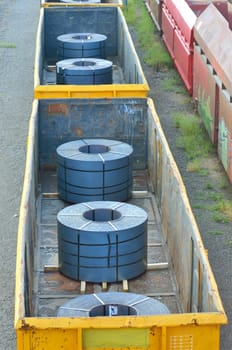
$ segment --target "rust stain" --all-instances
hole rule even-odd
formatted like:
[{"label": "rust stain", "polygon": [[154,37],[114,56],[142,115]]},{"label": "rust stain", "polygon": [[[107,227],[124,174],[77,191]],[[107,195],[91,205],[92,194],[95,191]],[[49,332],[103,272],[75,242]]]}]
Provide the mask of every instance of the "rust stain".
[{"label": "rust stain", "polygon": [[81,128],[76,128],[75,127],[74,132],[78,137],[83,137],[83,129]]},{"label": "rust stain", "polygon": [[63,103],[58,103],[56,104],[49,104],[48,107],[48,113],[51,114],[57,114],[68,115],[68,105]]},{"label": "rust stain", "polygon": [[22,325],[21,329],[26,330],[32,330],[36,328],[34,326],[30,326],[30,325],[26,323],[24,319],[22,319]]}]

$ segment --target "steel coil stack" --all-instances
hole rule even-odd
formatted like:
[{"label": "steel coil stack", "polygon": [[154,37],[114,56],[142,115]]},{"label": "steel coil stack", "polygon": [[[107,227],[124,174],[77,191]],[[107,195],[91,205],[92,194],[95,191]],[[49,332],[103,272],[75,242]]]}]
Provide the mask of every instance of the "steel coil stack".
[{"label": "steel coil stack", "polygon": [[59,317],[87,317],[108,316],[106,317],[120,316],[137,315],[135,316],[149,315],[168,314],[170,313],[168,309],[164,304],[157,300],[143,295],[133,293],[115,292],[104,293],[90,294],[77,297],[70,300],[58,308],[57,315]]},{"label": "steel coil stack", "polygon": [[83,58],[81,59],[67,59],[57,62],[56,65],[57,83],[59,84],[91,85],[108,84],[112,84],[112,62],[107,60],[90,58]]},{"label": "steel coil stack", "polygon": [[59,262],[60,270],[64,275],[72,279],[90,282],[113,282],[131,279],[143,273],[146,269],[147,255],[147,213],[142,209],[134,205],[124,203],[109,201],[97,201],[72,205],[61,210],[57,215],[58,229]]},{"label": "steel coil stack", "polygon": [[58,56],[59,60],[74,58],[100,58],[105,59],[105,45],[107,38],[105,35],[93,33],[73,33],[61,35],[57,37],[58,43]]},{"label": "steel coil stack", "polygon": [[83,139],[70,142],[60,145],[57,149],[57,168],[58,188],[59,196],[64,200],[71,203],[77,203],[98,200],[126,201],[131,197],[132,185],[132,157],[133,149],[129,144],[119,141],[104,139]]}]

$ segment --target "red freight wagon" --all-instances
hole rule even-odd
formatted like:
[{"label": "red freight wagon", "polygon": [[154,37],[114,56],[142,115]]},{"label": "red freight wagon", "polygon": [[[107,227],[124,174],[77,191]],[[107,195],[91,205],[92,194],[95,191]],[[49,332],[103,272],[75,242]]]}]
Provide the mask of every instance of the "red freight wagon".
[{"label": "red freight wagon", "polygon": [[232,117],[232,71],[231,67],[232,47],[232,33],[226,20],[212,3],[205,10],[197,19],[194,29],[195,44],[194,53],[193,97],[198,101],[198,109],[199,113],[202,118],[213,143],[217,146],[219,157],[232,183]]},{"label": "red freight wagon", "polygon": [[193,52],[193,28],[196,20],[196,16],[188,5],[185,0],[164,0],[162,6],[162,23],[163,39],[173,59],[179,73],[190,95],[192,94],[192,84]]}]

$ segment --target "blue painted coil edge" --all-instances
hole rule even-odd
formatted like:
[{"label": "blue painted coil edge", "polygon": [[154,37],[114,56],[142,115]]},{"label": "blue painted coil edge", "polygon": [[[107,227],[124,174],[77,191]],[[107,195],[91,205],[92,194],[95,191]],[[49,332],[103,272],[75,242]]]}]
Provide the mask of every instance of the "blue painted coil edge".
[{"label": "blue painted coil edge", "polygon": [[61,263],[60,271],[67,277],[71,279],[95,283],[100,283],[105,282],[112,283],[124,280],[127,280],[135,278],[144,273],[146,266],[146,261],[141,260],[132,264],[128,264],[123,266],[109,267],[107,266],[100,268],[98,266],[94,267],[79,267],[68,264],[64,262]]},{"label": "blue painted coil edge", "polygon": [[[88,183],[89,187],[85,187],[77,186],[74,180],[74,184],[71,184],[68,182],[66,177],[64,181],[58,174],[58,188],[71,194],[82,195],[91,196],[102,195],[108,195],[123,191],[131,191],[132,189],[132,181],[126,173],[125,181],[115,185],[109,186],[106,187],[104,182],[101,183],[99,187],[93,187],[93,183]],[[103,186],[104,183],[104,188]]]},{"label": "blue painted coil edge", "polygon": [[[90,256],[90,252],[88,252],[88,256],[84,256],[78,255],[78,252],[75,252],[75,254],[67,253],[59,249],[59,255],[62,261],[75,267],[78,263],[80,267],[89,267],[93,268],[100,267],[98,268],[113,267],[119,267],[124,265],[128,265],[134,263],[143,259],[146,254],[145,249],[146,251],[146,246],[140,247],[139,246],[139,250],[122,255],[117,254],[116,248],[113,257],[111,251],[111,246],[109,246],[107,252],[103,256],[98,258]],[[96,251],[96,245],[95,248]]]},{"label": "blue painted coil edge", "polygon": [[132,186],[132,158],[133,148],[129,145],[123,142],[105,139],[84,139],[65,143],[57,148],[57,181],[60,198],[68,202],[75,203],[97,200],[104,200],[125,201],[131,196]]},{"label": "blue painted coil edge", "polygon": [[[92,201],[94,202],[89,202],[72,205],[61,210],[57,215],[58,229],[61,223],[63,229],[59,232],[59,236],[69,242],[84,245],[90,245],[90,240],[94,244],[99,244],[106,245],[110,243],[113,244],[119,242],[126,242],[142,234],[146,230],[147,224],[147,213],[140,207],[126,203],[110,201]],[[101,230],[101,236],[99,236],[99,227]],[[92,217],[95,212],[95,218]],[[108,216],[106,221],[105,219],[107,214]],[[88,222],[88,228],[85,227]],[[116,220],[116,218],[120,218],[120,220]],[[114,222],[114,225],[110,222]],[[128,216],[128,221],[126,221]]]},{"label": "blue painted coil edge", "polygon": [[57,157],[58,163],[62,165],[71,169],[82,170],[84,171],[93,170],[93,162],[94,164],[94,170],[112,170],[123,167],[128,165],[128,157],[132,157],[133,150],[132,146],[126,143],[117,140],[105,139],[101,138],[97,139],[93,139],[82,139],[65,143],[57,147]]},{"label": "blue painted coil edge", "polygon": [[69,203],[79,203],[89,201],[97,201],[95,200],[102,201],[110,201],[108,200],[117,201],[125,201],[129,199],[131,197],[132,187],[129,187],[123,190],[118,191],[111,193],[107,193],[103,191],[102,190],[103,193],[98,194],[96,193],[91,195],[87,193],[83,194],[72,193],[66,189],[63,189],[59,184],[59,194],[60,198]]},{"label": "blue painted coil edge", "polygon": [[169,314],[170,312],[168,308],[164,304],[157,300],[143,295],[133,293],[115,292],[108,292],[106,293],[89,294],[87,295],[79,296],[70,300],[59,307],[57,313],[57,317],[79,317],[114,316],[118,316],[135,315],[139,316],[144,315],[148,315]]},{"label": "blue painted coil edge", "polygon": [[97,201],[78,204],[67,207],[60,211],[57,216],[58,226],[58,236],[59,258],[60,271],[66,276],[76,280],[81,280],[93,282],[113,282],[133,278],[145,272],[147,255],[146,249],[147,241],[147,213],[142,209],[136,206],[130,204],[110,201]]},{"label": "blue painted coil edge", "polygon": [[58,43],[58,56],[61,60],[65,59],[74,58],[105,58],[105,43],[107,39],[105,35],[93,33],[71,33],[69,34],[64,34],[57,37]]},{"label": "blue painted coil edge", "polygon": [[94,58],[77,58],[75,59],[67,59],[60,61],[56,62],[56,79],[58,84],[83,85],[109,84],[112,84],[112,77],[113,71],[112,66],[112,62],[107,60]]},{"label": "blue painted coil edge", "polygon": [[90,188],[109,187],[119,185],[128,181],[130,177],[131,173],[131,168],[129,164],[121,168],[117,168],[113,170],[109,170],[109,171],[104,168],[104,163],[102,170],[94,170],[94,160],[92,163],[93,167],[92,170],[87,171],[79,170],[75,169],[75,170],[68,168],[68,165],[63,166],[58,163],[58,177],[64,182],[74,186]]}]

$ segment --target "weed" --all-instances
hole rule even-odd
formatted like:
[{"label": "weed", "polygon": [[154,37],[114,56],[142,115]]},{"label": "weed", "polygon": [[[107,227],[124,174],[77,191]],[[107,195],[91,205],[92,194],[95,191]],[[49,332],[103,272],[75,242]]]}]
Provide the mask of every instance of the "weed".
[{"label": "weed", "polygon": [[213,192],[214,193],[210,193],[209,198],[217,202],[219,202],[223,200],[223,195],[221,193],[217,193]]},{"label": "weed", "polygon": [[213,185],[211,183],[207,183],[206,188],[208,190],[213,190]]},{"label": "weed", "polygon": [[217,235],[215,236],[219,235],[223,235],[225,233],[222,231],[217,230],[213,231],[208,231],[208,233],[212,235]]},{"label": "weed", "polygon": [[161,84],[161,88],[165,91],[174,92],[177,94],[187,94],[186,90],[184,86],[180,77],[174,69],[171,73],[170,71],[170,77],[167,79],[163,80]]},{"label": "weed", "polygon": [[193,207],[191,208],[198,209],[206,209],[207,211],[208,207],[206,204],[195,204],[191,206]]},{"label": "weed", "polygon": [[212,145],[209,141],[205,136],[204,130],[200,119],[197,115],[193,114],[188,115],[181,113],[177,113],[173,115],[175,126],[181,130],[181,136],[177,140],[177,146],[184,149],[186,151],[187,157],[191,160],[200,159],[204,157],[207,157],[212,150]]},{"label": "weed", "polygon": [[199,170],[199,174],[202,176],[207,176],[209,174],[209,170],[204,168],[202,168]]},{"label": "weed", "polygon": [[144,58],[144,62],[148,65],[154,67],[158,70],[168,67],[168,68],[173,67],[172,60],[163,43],[146,8],[143,2],[139,0],[129,0],[128,5],[123,11],[127,22],[129,26],[133,27],[136,33],[139,45],[140,48],[146,51]]},{"label": "weed", "polygon": [[147,65],[155,67],[156,70],[159,71],[164,68],[167,67],[172,67],[172,61],[170,61],[170,57],[166,51],[162,49],[160,49],[160,45],[159,42],[153,42],[150,47],[146,50],[146,53],[144,57],[144,60]]},{"label": "weed", "polygon": [[232,222],[232,201],[226,200],[224,198],[221,194],[215,193],[214,193],[210,195],[210,198],[214,200],[216,202],[212,207],[211,205],[211,210],[214,212],[213,217],[213,219],[217,222],[225,223]]},{"label": "weed", "polygon": [[218,223],[229,223],[230,221],[224,214],[218,211],[214,213],[213,214],[213,220]]},{"label": "weed", "polygon": [[227,189],[229,185],[228,179],[222,179],[220,185],[219,183],[219,188],[222,189]]},{"label": "weed", "polygon": [[201,165],[201,161],[199,159],[195,159],[193,160],[189,162],[188,161],[187,167],[187,171],[190,172],[200,172],[202,168]]},{"label": "weed", "polygon": [[4,42],[0,42],[0,48],[16,48],[16,45],[12,43]]}]

